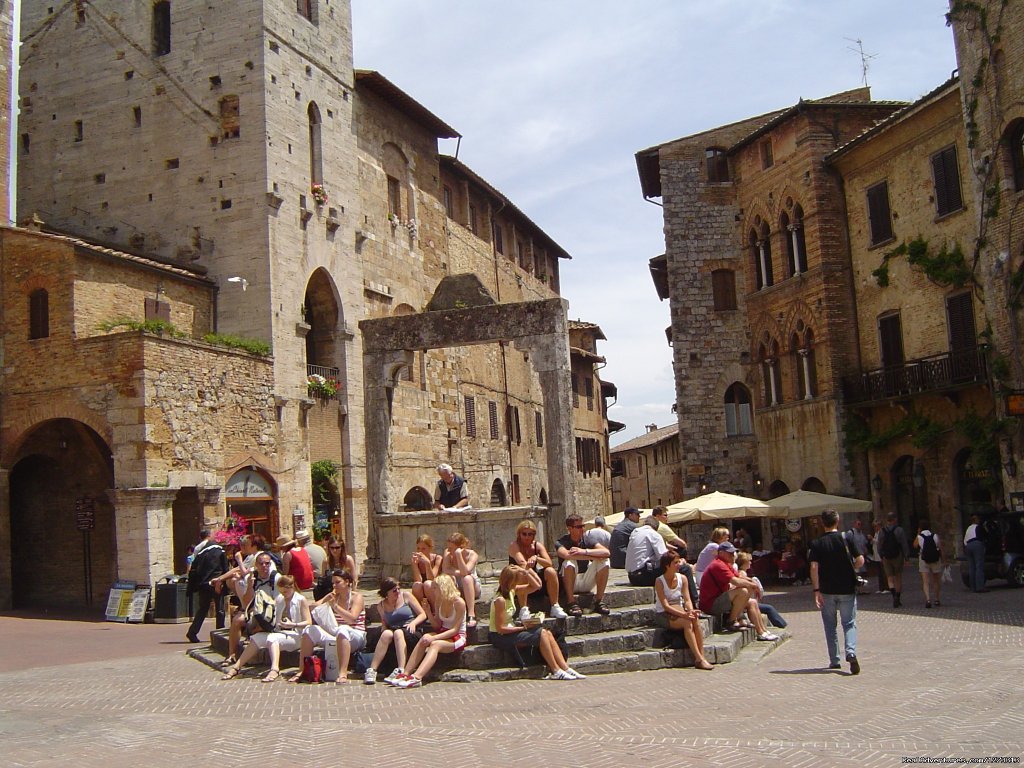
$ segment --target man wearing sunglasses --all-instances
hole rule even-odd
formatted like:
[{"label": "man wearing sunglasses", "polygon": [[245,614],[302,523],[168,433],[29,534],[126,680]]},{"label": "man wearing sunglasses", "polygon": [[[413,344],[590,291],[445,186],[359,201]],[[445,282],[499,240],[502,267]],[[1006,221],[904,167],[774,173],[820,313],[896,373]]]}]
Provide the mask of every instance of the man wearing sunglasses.
[{"label": "man wearing sunglasses", "polygon": [[566,609],[570,616],[578,617],[582,615],[582,610],[575,598],[576,594],[595,592],[595,603],[592,612],[607,616],[611,611],[603,601],[609,574],[609,550],[595,539],[589,532],[585,532],[582,518],[578,515],[571,515],[566,520],[567,533],[557,541],[557,554],[560,559],[560,572],[565,592],[570,604]]}]

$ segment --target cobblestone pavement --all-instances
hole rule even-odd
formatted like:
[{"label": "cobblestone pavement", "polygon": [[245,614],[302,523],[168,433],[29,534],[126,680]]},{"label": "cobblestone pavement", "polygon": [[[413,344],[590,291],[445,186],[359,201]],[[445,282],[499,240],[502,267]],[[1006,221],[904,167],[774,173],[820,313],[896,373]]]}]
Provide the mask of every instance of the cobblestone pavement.
[{"label": "cobblestone pavement", "polygon": [[[253,676],[220,683],[218,673],[184,655],[183,648],[137,634],[137,643],[154,642],[151,656],[96,653],[92,661],[0,672],[0,766],[176,766],[208,764],[218,760],[266,765],[485,766],[731,766],[893,766],[904,756],[958,758],[1024,756],[1024,591],[995,586],[990,594],[970,595],[957,584],[947,591],[940,609],[924,610],[916,575],[908,570],[903,609],[893,610],[887,595],[860,598],[860,677],[827,670],[823,636],[809,587],[790,588],[771,598],[789,620],[794,637],[766,657],[750,646],[737,662],[704,672],[688,669],[597,676],[578,682],[525,681],[478,684],[433,684],[406,692],[384,686],[262,684]],[[72,643],[87,624],[51,622],[36,642]],[[0,643],[5,660],[20,653],[7,619],[0,616]]]}]

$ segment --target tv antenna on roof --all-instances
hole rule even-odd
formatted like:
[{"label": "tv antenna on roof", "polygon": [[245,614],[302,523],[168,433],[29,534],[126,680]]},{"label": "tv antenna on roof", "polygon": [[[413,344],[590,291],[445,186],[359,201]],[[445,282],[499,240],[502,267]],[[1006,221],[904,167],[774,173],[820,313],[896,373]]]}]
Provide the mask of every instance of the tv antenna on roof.
[{"label": "tv antenna on roof", "polygon": [[848,46],[847,49],[859,54],[861,60],[862,72],[862,80],[864,85],[868,86],[868,78],[869,62],[878,56],[875,54],[868,54],[864,51],[863,44],[861,39],[843,38],[846,40],[856,44],[856,47]]}]

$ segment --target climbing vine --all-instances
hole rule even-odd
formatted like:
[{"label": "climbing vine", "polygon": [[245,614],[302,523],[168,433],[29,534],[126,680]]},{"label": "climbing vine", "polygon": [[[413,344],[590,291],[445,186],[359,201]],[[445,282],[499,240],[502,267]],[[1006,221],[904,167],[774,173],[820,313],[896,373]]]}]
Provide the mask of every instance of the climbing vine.
[{"label": "climbing vine", "polygon": [[967,264],[960,244],[955,242],[951,248],[944,244],[936,254],[929,249],[928,241],[919,235],[916,239],[904,242],[884,254],[881,264],[872,273],[880,287],[887,287],[889,283],[889,261],[897,257],[906,257],[908,264],[922,272],[928,279],[940,286],[960,288],[974,283],[972,270]]}]

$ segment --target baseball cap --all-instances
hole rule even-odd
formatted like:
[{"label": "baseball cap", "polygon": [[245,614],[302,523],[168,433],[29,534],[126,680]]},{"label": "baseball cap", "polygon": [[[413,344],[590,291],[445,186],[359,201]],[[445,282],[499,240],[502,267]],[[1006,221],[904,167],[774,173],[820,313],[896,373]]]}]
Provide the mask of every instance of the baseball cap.
[{"label": "baseball cap", "polygon": [[718,551],[722,551],[731,553],[735,554],[737,551],[736,547],[730,542],[726,541],[719,544]]}]

